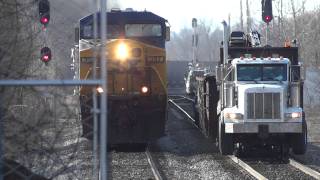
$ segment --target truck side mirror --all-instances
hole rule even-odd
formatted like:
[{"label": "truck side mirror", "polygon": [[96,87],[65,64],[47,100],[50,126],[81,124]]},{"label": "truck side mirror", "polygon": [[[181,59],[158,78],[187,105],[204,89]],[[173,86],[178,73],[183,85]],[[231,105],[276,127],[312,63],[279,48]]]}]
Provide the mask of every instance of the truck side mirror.
[{"label": "truck side mirror", "polygon": [[79,35],[80,37],[79,28],[80,27],[76,27],[75,30],[75,44],[78,44],[80,39]]},{"label": "truck side mirror", "polygon": [[297,65],[293,65],[291,68],[291,82],[296,82],[301,80],[305,80],[306,78],[306,72],[304,66],[301,64]]},{"label": "truck side mirror", "polygon": [[170,27],[168,26],[166,26],[166,41],[170,41],[170,35],[171,31],[170,33]]}]

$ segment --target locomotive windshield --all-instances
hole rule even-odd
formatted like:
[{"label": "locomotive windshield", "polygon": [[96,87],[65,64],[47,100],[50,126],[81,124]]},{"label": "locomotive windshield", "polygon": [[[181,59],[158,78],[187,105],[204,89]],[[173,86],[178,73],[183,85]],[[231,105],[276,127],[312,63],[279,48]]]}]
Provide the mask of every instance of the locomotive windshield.
[{"label": "locomotive windshield", "polygon": [[125,27],[125,33],[126,37],[147,37],[158,36],[158,37],[162,36],[162,29],[160,24],[126,24]]},{"label": "locomotive windshield", "polygon": [[[108,25],[107,28],[107,38],[110,39],[115,39],[121,37],[124,33],[125,37],[161,37],[162,35],[162,29],[160,24],[125,24],[124,27],[119,25]],[[82,30],[81,28],[82,34],[82,38],[85,39],[92,39],[94,38],[93,25],[86,25],[88,26],[84,26]],[[98,35],[100,30],[98,28]]]},{"label": "locomotive windshield", "polygon": [[241,64],[237,65],[237,80],[240,81],[286,81],[287,79],[287,65],[285,64]]},{"label": "locomotive windshield", "polygon": [[[108,25],[107,30],[107,37],[108,39],[112,39],[119,38],[121,34],[122,29],[120,25]],[[82,34],[82,39],[94,39],[94,35],[93,26],[92,24],[90,25],[84,26],[83,29],[80,29]],[[97,35],[98,35],[100,30],[98,29]]]}]

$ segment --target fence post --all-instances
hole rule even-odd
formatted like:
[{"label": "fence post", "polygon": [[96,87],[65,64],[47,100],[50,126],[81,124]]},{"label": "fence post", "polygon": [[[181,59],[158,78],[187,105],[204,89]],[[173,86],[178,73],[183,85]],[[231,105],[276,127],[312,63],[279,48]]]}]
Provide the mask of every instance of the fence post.
[{"label": "fence post", "polygon": [[4,144],[4,139],[3,122],[3,111],[2,102],[2,98],[0,95],[0,180],[3,180],[4,178],[3,173],[4,175],[4,165],[3,167],[4,161],[4,151],[3,153],[4,146],[3,148]]}]

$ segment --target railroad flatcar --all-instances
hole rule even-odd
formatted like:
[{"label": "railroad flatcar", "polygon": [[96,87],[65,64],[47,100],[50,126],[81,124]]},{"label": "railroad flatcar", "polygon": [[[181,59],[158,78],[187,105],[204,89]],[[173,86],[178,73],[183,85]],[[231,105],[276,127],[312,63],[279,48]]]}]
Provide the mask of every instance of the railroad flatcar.
[{"label": "railroad flatcar", "polygon": [[[108,126],[108,144],[125,144],[146,143],[159,138],[164,135],[165,124],[167,116],[167,69],[165,44],[170,38],[170,27],[165,19],[151,12],[145,11],[134,11],[130,10],[120,11],[121,10],[107,12],[107,42],[105,51],[107,60],[107,71],[108,77],[107,84],[108,110],[107,108]],[[93,74],[93,62],[99,58],[95,50],[99,45],[100,13],[96,13],[98,35],[96,41],[94,37],[94,14],[89,15],[80,19],[79,34],[79,75],[80,79],[91,79]],[[80,95],[81,113],[83,133],[84,137],[92,137],[93,128],[92,107],[93,103],[92,98],[92,87],[88,87],[82,86],[79,91]],[[99,74],[100,65],[98,59],[97,62],[97,74]],[[97,90],[103,90],[98,87]]]}]

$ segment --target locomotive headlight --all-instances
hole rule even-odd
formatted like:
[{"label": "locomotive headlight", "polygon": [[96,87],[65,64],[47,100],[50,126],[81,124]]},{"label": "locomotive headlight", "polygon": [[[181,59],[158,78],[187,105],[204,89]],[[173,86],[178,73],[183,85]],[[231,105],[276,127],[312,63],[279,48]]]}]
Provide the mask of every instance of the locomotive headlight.
[{"label": "locomotive headlight", "polygon": [[121,60],[126,60],[124,59],[128,58],[128,54],[129,54],[127,45],[124,43],[120,43],[117,48],[116,51],[117,58]]},{"label": "locomotive headlight", "polygon": [[291,113],[287,113],[285,114],[286,118],[299,118],[303,115],[302,114],[301,112],[293,112]]},{"label": "locomotive headlight", "polygon": [[99,94],[100,92],[100,94],[104,92],[103,88],[101,87],[97,87],[96,89]]},{"label": "locomotive headlight", "polygon": [[228,119],[239,120],[243,119],[243,115],[240,113],[224,113],[224,117]]}]

